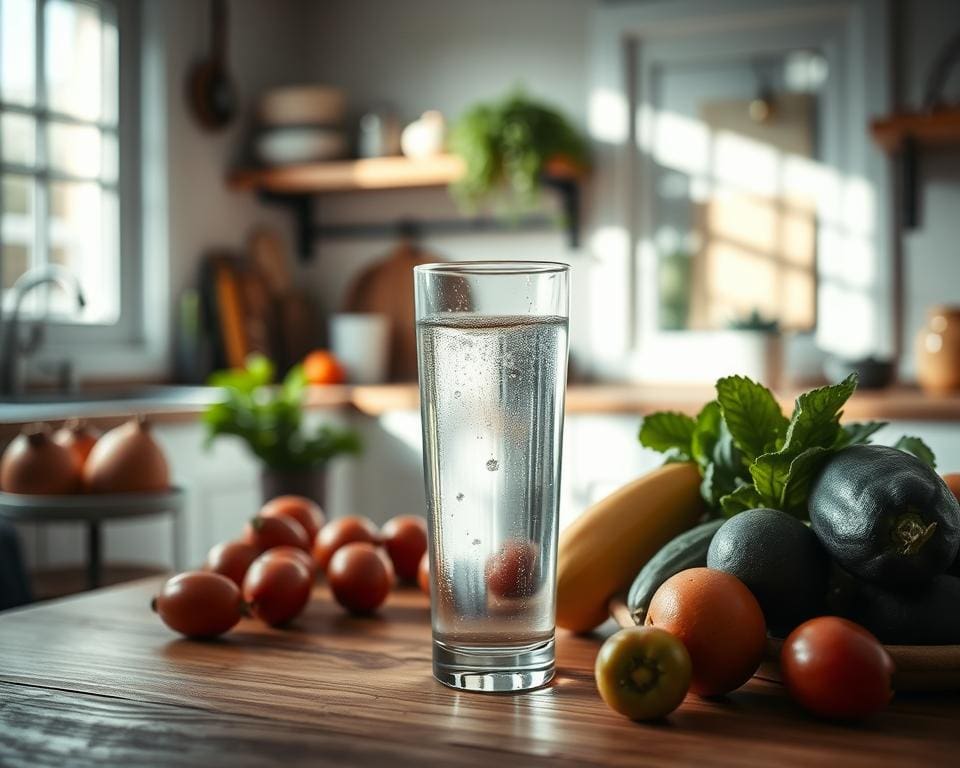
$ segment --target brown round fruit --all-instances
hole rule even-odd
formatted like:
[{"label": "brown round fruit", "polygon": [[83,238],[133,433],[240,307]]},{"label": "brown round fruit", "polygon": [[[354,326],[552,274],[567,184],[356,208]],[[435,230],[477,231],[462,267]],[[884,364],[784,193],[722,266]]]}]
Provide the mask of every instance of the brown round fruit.
[{"label": "brown round fruit", "polygon": [[270,625],[279,626],[291,621],[301,613],[309,601],[313,585],[313,573],[303,562],[282,552],[278,554],[271,550],[262,554],[253,562],[244,579],[243,596],[253,616]]},{"label": "brown round fruit", "polygon": [[280,546],[291,546],[299,548],[305,551],[309,551],[309,541],[303,527],[294,519],[283,517],[274,517],[270,518],[256,517],[248,522],[245,527],[243,540],[255,547],[261,552]]},{"label": "brown round fruit", "polygon": [[311,499],[302,496],[292,495],[283,495],[275,498],[264,504],[258,515],[263,518],[280,517],[290,518],[297,521],[304,529],[311,544],[326,520],[321,507]]},{"label": "brown round fruit", "polygon": [[270,554],[291,557],[301,562],[310,570],[311,574],[315,575],[317,567],[315,562],[309,553],[298,547],[284,545],[269,549]]},{"label": "brown round fruit", "polygon": [[164,452],[153,436],[148,421],[141,417],[129,421],[107,432],[99,438],[88,457],[83,470],[85,483],[89,491],[96,493],[125,493],[162,492],[168,490],[170,485],[169,469]]},{"label": "brown round fruit", "polygon": [[859,718],[876,713],[886,707],[893,695],[892,680],[895,665],[886,650],[870,632],[855,623],[833,616],[823,616],[806,622],[795,629],[784,642],[781,653],[781,668],[784,682],[792,698],[810,712],[827,718]]},{"label": "brown round fruit", "polygon": [[332,591],[337,602],[352,613],[364,614],[373,612],[383,604],[394,584],[394,574],[390,559],[377,547],[367,542],[355,542],[343,546],[335,552],[329,563],[327,577]]},{"label": "brown round fruit", "polygon": [[256,547],[244,541],[234,540],[215,545],[208,553],[205,563],[205,570],[225,576],[235,583],[238,587],[242,586],[244,577],[250,566],[260,553]]},{"label": "brown round fruit", "polygon": [[211,638],[225,633],[236,625],[244,612],[240,591],[235,583],[223,575],[204,571],[181,573],[169,579],[152,602],[152,607],[168,627],[186,636],[194,638]]},{"label": "brown round fruit", "polygon": [[53,441],[70,452],[81,471],[88,457],[99,437],[99,433],[80,421],[75,420],[65,424],[53,434]]},{"label": "brown round fruit", "polygon": [[425,552],[422,557],[418,567],[417,582],[422,592],[428,596],[431,594],[431,584],[430,565],[429,552]]},{"label": "brown round fruit", "polygon": [[323,572],[327,570],[332,557],[339,548],[347,544],[355,542],[379,543],[379,533],[374,523],[364,516],[348,516],[328,522],[319,532],[313,546],[313,556],[319,570]]},{"label": "brown round fruit", "polygon": [[743,583],[730,574],[705,568],[693,568],[681,572],[667,580],[652,597],[645,623],[666,630],[682,640],[690,655],[693,668],[691,690],[702,696],[718,696],[739,688],[754,674],[762,659],[766,643],[766,628],[763,614],[755,598]]},{"label": "brown round fruit", "polygon": [[504,598],[518,598],[529,597],[535,593],[539,586],[539,579],[536,570],[538,566],[538,547],[530,541],[519,539],[512,539],[503,543],[498,550],[489,557],[485,565],[485,578],[488,589],[494,595]]},{"label": "brown round fruit", "polygon": [[80,470],[69,450],[55,443],[51,438],[47,429],[41,426],[26,430],[13,439],[4,452],[0,461],[0,489],[9,493],[47,495],[62,495],[78,492],[80,485]]},{"label": "brown round fruit", "polygon": [[406,581],[414,581],[417,577],[417,570],[428,545],[426,520],[422,516],[410,515],[402,515],[393,518],[384,525],[381,531],[382,542],[393,564],[396,573],[399,578]]}]

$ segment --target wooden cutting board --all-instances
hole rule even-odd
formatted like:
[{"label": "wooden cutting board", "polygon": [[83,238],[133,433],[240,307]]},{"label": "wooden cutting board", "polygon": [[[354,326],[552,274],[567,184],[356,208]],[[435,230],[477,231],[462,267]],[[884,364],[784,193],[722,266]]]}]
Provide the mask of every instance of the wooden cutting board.
[{"label": "wooden cutting board", "polygon": [[417,358],[416,343],[413,269],[417,266],[443,260],[409,243],[402,243],[396,247],[388,258],[368,268],[359,275],[348,291],[342,311],[353,313],[376,313],[386,315],[390,323],[389,378],[394,381],[412,381],[417,379]]},{"label": "wooden cutting board", "polygon": [[[895,680],[896,690],[904,692],[931,692],[960,691],[960,645],[934,645],[926,646],[884,645],[896,668]],[[769,637],[766,656],[754,677],[773,682],[781,682],[779,659],[782,640]],[[610,600],[610,613],[618,625],[625,628],[636,626],[624,595],[618,595]]]}]

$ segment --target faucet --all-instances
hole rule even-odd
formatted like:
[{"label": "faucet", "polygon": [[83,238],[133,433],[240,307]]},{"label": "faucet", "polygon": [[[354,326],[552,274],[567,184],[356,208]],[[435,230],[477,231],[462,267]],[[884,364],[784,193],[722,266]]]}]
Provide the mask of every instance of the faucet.
[{"label": "faucet", "polygon": [[78,308],[81,309],[87,304],[79,280],[73,273],[57,265],[49,265],[42,268],[27,271],[14,284],[11,289],[12,298],[12,310],[5,320],[0,311],[0,395],[11,395],[20,391],[21,383],[18,373],[22,360],[33,354],[44,341],[44,322],[50,318],[46,316],[33,324],[28,341],[21,341],[19,336],[20,314],[23,301],[28,294],[39,286],[47,284],[59,285],[63,290],[68,291],[72,288],[75,294]]}]

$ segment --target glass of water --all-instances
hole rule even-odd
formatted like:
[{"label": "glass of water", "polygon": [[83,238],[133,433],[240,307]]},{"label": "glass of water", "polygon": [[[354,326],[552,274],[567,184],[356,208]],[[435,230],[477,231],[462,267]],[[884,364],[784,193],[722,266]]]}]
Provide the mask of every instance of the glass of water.
[{"label": "glass of water", "polygon": [[425,477],[429,517],[434,676],[441,682],[455,688],[492,692],[525,690],[545,685],[554,675],[554,645],[557,527],[563,415],[568,348],[568,265],[555,263],[502,261],[433,264],[415,267],[416,314]]}]

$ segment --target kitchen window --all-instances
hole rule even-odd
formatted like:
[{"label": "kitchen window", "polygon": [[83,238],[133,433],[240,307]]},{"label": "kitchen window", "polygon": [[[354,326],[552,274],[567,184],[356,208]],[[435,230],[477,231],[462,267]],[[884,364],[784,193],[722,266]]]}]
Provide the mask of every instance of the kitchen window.
[{"label": "kitchen window", "polygon": [[121,10],[115,0],[0,0],[0,211],[2,215],[0,265],[4,305],[9,311],[10,289],[27,270],[56,264],[73,273],[80,281],[87,303],[81,310],[73,297],[59,290],[33,291],[21,309],[27,317],[47,313],[59,325],[90,328],[119,327],[128,317],[132,299],[120,287],[133,284],[121,260],[122,246],[133,235],[131,219],[134,185],[123,158],[129,154],[130,126],[120,115],[137,113],[122,95],[133,90],[121,87]]}]

